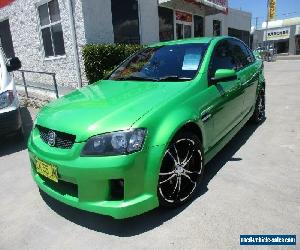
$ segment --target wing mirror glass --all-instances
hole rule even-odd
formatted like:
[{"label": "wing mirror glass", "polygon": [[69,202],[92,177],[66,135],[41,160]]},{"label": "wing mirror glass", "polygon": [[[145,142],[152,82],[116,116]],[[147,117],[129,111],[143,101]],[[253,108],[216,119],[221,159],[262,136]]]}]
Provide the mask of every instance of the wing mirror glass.
[{"label": "wing mirror glass", "polygon": [[21,68],[21,62],[18,57],[14,57],[9,59],[8,60],[8,61],[6,65],[7,67],[7,71],[10,72],[17,70]]}]

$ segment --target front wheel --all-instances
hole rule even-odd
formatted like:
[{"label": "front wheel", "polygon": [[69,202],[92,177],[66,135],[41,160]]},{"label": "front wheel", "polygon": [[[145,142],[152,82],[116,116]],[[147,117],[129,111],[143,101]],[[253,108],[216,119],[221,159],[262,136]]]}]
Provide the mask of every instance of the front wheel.
[{"label": "front wheel", "polygon": [[201,142],[197,136],[192,133],[185,132],[177,135],[170,143],[164,155],[159,175],[158,194],[159,201],[161,206],[175,207],[182,204],[191,198],[202,178],[204,169],[203,158],[203,152]]}]

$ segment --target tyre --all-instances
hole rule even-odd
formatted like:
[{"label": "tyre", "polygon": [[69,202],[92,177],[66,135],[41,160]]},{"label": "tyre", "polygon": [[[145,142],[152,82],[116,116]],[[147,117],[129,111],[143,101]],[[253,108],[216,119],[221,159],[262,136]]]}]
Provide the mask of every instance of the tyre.
[{"label": "tyre", "polygon": [[193,195],[197,187],[202,180],[204,168],[203,153],[201,142],[197,136],[192,133],[184,132],[177,135],[170,143],[164,155],[159,175],[158,192],[157,190],[160,206],[176,207],[188,201]]},{"label": "tyre", "polygon": [[254,123],[258,124],[265,120],[265,93],[264,89],[261,89],[258,94],[255,106],[255,109],[253,114],[251,118],[251,121]]}]

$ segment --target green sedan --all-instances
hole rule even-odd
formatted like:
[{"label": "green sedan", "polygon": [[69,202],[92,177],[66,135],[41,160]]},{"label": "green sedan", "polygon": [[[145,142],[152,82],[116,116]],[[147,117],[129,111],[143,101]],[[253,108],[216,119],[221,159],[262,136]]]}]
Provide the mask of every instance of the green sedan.
[{"label": "green sedan", "polygon": [[141,214],[159,206],[173,207],[181,205],[191,199],[202,182],[205,166],[249,120],[259,124],[265,119],[265,84],[262,61],[256,58],[248,47],[240,40],[229,37],[215,37],[161,42],[147,47],[130,57],[122,63],[105,79],[73,92],[43,107],[37,116],[28,144],[32,175],[39,188],[55,199],[77,208],[121,219]]}]

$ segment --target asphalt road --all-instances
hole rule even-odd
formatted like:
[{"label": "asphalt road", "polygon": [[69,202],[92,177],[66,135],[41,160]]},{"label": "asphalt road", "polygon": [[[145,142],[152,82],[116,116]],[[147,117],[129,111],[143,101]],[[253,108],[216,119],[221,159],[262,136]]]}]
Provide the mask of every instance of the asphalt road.
[{"label": "asphalt road", "polygon": [[[120,221],[98,215],[77,210],[57,202],[39,191],[31,178],[30,167],[25,144],[10,138],[0,142],[0,249],[131,249],[135,248],[172,249],[269,249],[265,247],[250,248],[239,246],[239,234],[296,234],[298,238],[298,250],[300,246],[300,90],[300,61],[279,61],[274,63],[266,63],[267,95],[267,119],[260,127],[246,125],[238,134],[208,165],[204,184],[194,201],[184,207],[175,210],[157,209],[138,217]],[[27,133],[32,125],[32,120],[37,111],[30,109],[23,109],[22,111]]]}]

